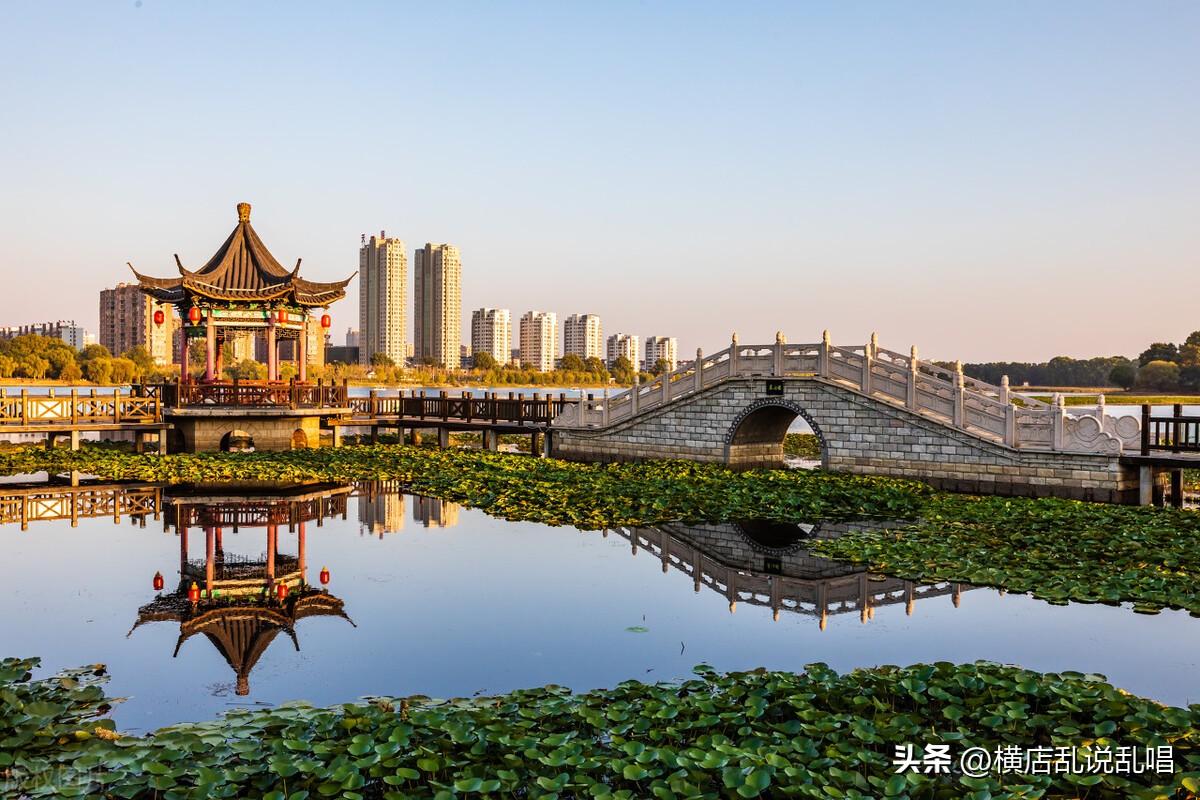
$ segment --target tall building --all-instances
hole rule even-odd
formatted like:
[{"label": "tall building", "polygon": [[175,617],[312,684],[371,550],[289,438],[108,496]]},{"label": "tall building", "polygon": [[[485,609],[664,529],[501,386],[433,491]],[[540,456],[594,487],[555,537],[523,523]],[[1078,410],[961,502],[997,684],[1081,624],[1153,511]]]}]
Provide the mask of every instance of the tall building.
[{"label": "tall building", "polygon": [[407,293],[408,268],[405,244],[402,239],[386,237],[386,231],[380,231],[379,237],[363,235],[359,255],[359,286],[360,298],[358,342],[360,363],[368,366],[377,352],[385,355],[397,364],[403,365],[405,361],[407,329]]},{"label": "tall building", "polygon": [[648,371],[653,368],[660,358],[668,363],[667,371],[674,371],[678,365],[678,343],[675,337],[650,336],[646,338],[645,353],[645,367]]},{"label": "tall building", "polygon": [[480,308],[472,312],[471,333],[471,347],[475,356],[482,352],[489,352],[499,366],[509,363],[511,351],[511,313],[509,309]]},{"label": "tall building", "polygon": [[573,314],[566,319],[564,325],[564,354],[576,354],[582,359],[593,357],[601,359],[605,358],[604,342],[600,317],[594,314]]},{"label": "tall building", "polygon": [[401,532],[404,527],[404,515],[405,495],[397,491],[389,491],[387,487],[380,487],[365,491],[360,491],[358,495],[358,520],[360,524],[360,533],[368,532],[383,539],[383,534]]},{"label": "tall building", "polygon": [[426,528],[448,528],[457,525],[460,507],[454,503],[435,498],[419,496],[413,496],[413,520],[420,523]]},{"label": "tall building", "polygon": [[545,372],[554,370],[558,355],[557,319],[555,312],[529,311],[520,318],[519,342],[521,366],[532,367],[538,371]]},{"label": "tall building", "polygon": [[607,337],[607,358],[608,366],[612,367],[619,358],[623,357],[629,360],[635,370],[639,365],[639,355],[640,345],[638,336],[619,333]]},{"label": "tall building", "polygon": [[452,245],[427,243],[424,248],[416,251],[415,259],[414,322],[415,358],[417,362],[442,365],[451,368],[458,367],[461,341],[461,259],[458,249]]},{"label": "tall building", "polygon": [[164,307],[164,321],[162,325],[155,325],[153,318],[157,305],[153,298],[142,292],[138,284],[119,283],[116,287],[102,290],[100,294],[100,319],[99,342],[114,355],[119,355],[136,346],[145,346],[157,366],[169,365],[176,357],[176,344],[179,321],[169,307]]},{"label": "tall building", "polygon": [[349,347],[358,348],[360,345],[360,334],[359,330],[351,328],[346,329],[344,346]]}]

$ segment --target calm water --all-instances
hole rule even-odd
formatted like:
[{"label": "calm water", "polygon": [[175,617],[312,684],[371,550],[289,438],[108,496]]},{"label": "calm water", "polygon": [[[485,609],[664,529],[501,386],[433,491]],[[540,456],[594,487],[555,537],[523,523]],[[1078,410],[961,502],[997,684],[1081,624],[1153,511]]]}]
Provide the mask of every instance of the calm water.
[{"label": "calm water", "polygon": [[[681,677],[700,661],[725,669],[765,667],[797,670],[817,660],[842,669],[886,663],[988,659],[1035,668],[1103,673],[1126,690],[1176,704],[1200,701],[1200,620],[1175,611],[1149,617],[1108,606],[1056,606],[987,589],[945,584],[919,587],[806,555],[805,537],[837,536],[846,523],[779,527],[751,523],[593,532],[498,520],[471,510],[370,485],[290,488],[286,499],[261,489],[135,487],[84,492],[76,498],[77,526],[66,520],[18,522],[23,501],[27,517],[70,514],[69,486],[30,493],[8,484],[0,492],[7,524],[0,526],[0,561],[5,603],[0,629],[4,655],[40,655],[49,669],[103,661],[114,675],[109,692],[131,698],[114,711],[121,728],[141,731],[178,721],[204,719],[237,705],[304,699],[326,705],[370,694],[465,695],[554,682],[582,690],[634,678],[651,680]],[[188,570],[205,585],[206,526],[213,531],[215,602],[192,605],[177,591],[182,541],[177,520],[187,532]],[[277,523],[275,576],[291,590],[284,604],[229,600],[262,585],[271,519]],[[307,592],[299,582],[300,521],[303,525]],[[151,588],[156,570],[166,577],[163,593]],[[322,566],[329,569],[327,593],[319,591]]]}]

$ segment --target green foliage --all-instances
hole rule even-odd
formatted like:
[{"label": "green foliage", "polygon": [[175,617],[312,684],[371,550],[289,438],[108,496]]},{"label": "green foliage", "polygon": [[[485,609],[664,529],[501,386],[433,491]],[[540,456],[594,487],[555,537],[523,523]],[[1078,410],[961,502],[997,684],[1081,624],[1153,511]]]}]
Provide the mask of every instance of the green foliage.
[{"label": "green foliage", "polygon": [[670,364],[666,359],[660,358],[655,361],[655,362],[649,371],[651,375],[656,377],[666,372],[670,372]]},{"label": "green foliage", "polygon": [[495,369],[498,365],[496,359],[491,353],[484,351],[480,351],[473,354],[473,365],[476,370],[487,371]]},{"label": "green foliage", "polygon": [[820,441],[815,434],[787,433],[784,440],[784,455],[793,456],[811,460],[820,459],[822,455]]},{"label": "green foliage", "polygon": [[1171,343],[1157,342],[1152,344],[1144,351],[1139,356],[1138,360],[1139,366],[1144,367],[1154,361],[1168,361],[1173,362],[1177,360],[1178,356],[1178,349],[1176,345]]},{"label": "green foliage", "polygon": [[583,359],[577,354],[571,353],[563,356],[561,360],[560,367],[562,370],[574,372],[583,372],[586,368]]},{"label": "green foliage", "polygon": [[1050,602],[1133,602],[1137,611],[1152,613],[1164,608],[1180,608],[1200,615],[1200,516],[1190,511],[1144,508],[1052,499],[1029,500],[937,494],[927,503],[920,522],[889,531],[857,531],[837,539],[814,541],[812,549],[822,556],[868,564],[871,570],[903,578],[926,581],[947,580],[1000,587],[1013,592],[1026,592]]},{"label": "green foliage", "polygon": [[1133,362],[1123,356],[1101,357],[1086,359],[1075,359],[1064,356],[1058,356],[1045,363],[1000,362],[964,364],[964,371],[968,376],[990,383],[999,384],[1003,376],[1008,376],[1014,387],[1026,384],[1033,386],[1098,387],[1109,385],[1113,370],[1125,366],[1134,367]]},{"label": "green foliage", "polygon": [[117,736],[94,721],[103,701],[88,670],[31,681],[34,660],[0,662],[0,692],[7,700],[0,723],[0,748],[19,796],[107,796],[127,798],[423,798],[490,797],[567,798],[939,797],[1016,798],[1079,796],[1078,775],[1038,775],[968,778],[957,772],[896,774],[892,761],[896,744],[948,743],[954,755],[973,747],[1079,747],[1081,760],[1098,746],[1172,747],[1176,773],[1088,776],[1087,798],[1165,797],[1200,776],[1200,706],[1173,708],[1128,695],[1094,675],[1041,673],[995,664],[886,666],[840,674],[822,664],[809,665],[804,673],[758,671],[722,674],[700,665],[690,681],[649,685],[635,681],[576,695],[557,685],[471,699],[379,698],[322,709],[295,702],[272,709],[231,711],[216,721],[170,726],[146,736]]},{"label": "green foliage", "polygon": [[225,369],[226,376],[231,380],[265,380],[267,376],[267,366],[249,359],[244,359],[236,364]]},{"label": "green foliage", "polygon": [[1132,363],[1123,363],[1113,367],[1108,376],[1111,383],[1116,385],[1125,390],[1129,390],[1135,384],[1137,375],[1137,370]]},{"label": "green foliage", "polygon": [[1137,386],[1141,389],[1160,391],[1171,390],[1179,385],[1180,369],[1178,365],[1172,362],[1164,360],[1153,360],[1143,365],[1137,373]]},{"label": "green foliage", "polygon": [[626,356],[620,356],[615,360],[611,369],[611,374],[614,380],[619,384],[626,386],[632,385],[637,374],[631,361]]}]

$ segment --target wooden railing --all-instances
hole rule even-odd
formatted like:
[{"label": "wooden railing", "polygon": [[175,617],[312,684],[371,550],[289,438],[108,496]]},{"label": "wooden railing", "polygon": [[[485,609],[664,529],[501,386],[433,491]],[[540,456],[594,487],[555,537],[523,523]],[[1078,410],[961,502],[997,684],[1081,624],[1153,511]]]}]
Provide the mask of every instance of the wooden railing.
[{"label": "wooden railing", "polygon": [[153,423],[162,421],[162,402],[159,396],[125,393],[118,389],[110,393],[97,393],[94,389],[84,394],[75,389],[63,394],[51,389],[46,395],[32,395],[22,389],[19,394],[10,394],[5,390],[0,390],[0,426],[33,426],[47,424],[81,425],[92,424]]},{"label": "wooden railing", "polygon": [[230,382],[189,382],[158,387],[154,391],[168,401],[168,405],[178,405],[184,407],[204,407],[211,406],[244,408],[249,407],[298,408],[343,408],[347,406],[348,392],[346,384],[251,381],[234,381]]},{"label": "wooden railing", "polygon": [[1151,417],[1151,405],[1143,404],[1141,414],[1141,455],[1150,455],[1151,451],[1168,451],[1174,453],[1193,453],[1200,452],[1200,416],[1183,416],[1183,408],[1181,404],[1175,404],[1169,417]]},{"label": "wooden railing", "polygon": [[71,520],[73,525],[80,518],[111,518],[118,523],[123,516],[158,516],[162,505],[162,489],[156,485],[138,486],[104,485],[59,486],[44,485],[40,486],[13,486],[0,489],[0,524],[20,524],[23,530],[31,522],[61,520]]},{"label": "wooden railing", "polygon": [[352,397],[347,400],[353,418],[371,419],[386,418],[451,421],[473,423],[506,423],[522,425],[546,425],[566,408],[580,402],[561,394],[556,396],[547,394],[518,395],[510,392],[506,397],[494,392],[476,396],[464,391],[459,397],[442,390],[435,395],[419,390],[412,390],[407,395],[403,389],[392,395],[373,391],[366,397]]},{"label": "wooden railing", "polygon": [[[1098,415],[1067,416],[1061,397],[1051,404],[1011,391],[1006,377],[998,387],[964,376],[960,362],[949,368],[921,360],[914,346],[908,355],[878,347],[875,335],[866,345],[846,347],[834,346],[827,333],[817,344],[788,344],[780,334],[773,345],[743,345],[734,340],[728,348],[707,357],[699,350],[694,362],[616,394],[588,395],[581,402],[565,408],[554,424],[563,427],[607,427],[734,378],[809,377],[832,383],[1012,448],[1082,452],[1119,453],[1123,447],[1136,447],[1136,438],[1115,418],[1104,416],[1102,399]],[[1136,427],[1135,418],[1124,418]]]}]

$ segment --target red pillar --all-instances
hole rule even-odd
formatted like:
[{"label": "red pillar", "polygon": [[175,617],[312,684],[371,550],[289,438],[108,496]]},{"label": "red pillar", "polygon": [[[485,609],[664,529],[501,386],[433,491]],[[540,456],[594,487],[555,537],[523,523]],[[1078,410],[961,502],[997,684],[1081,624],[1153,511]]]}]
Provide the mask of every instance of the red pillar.
[{"label": "red pillar", "polygon": [[298,534],[298,567],[302,580],[306,582],[306,534],[305,523],[302,519],[299,523]]},{"label": "red pillar", "polygon": [[277,526],[273,524],[267,525],[267,553],[266,576],[269,582],[273,582],[275,577],[275,567],[277,544]]},{"label": "red pillar", "polygon": [[188,551],[188,534],[186,526],[179,529],[180,543],[180,575],[182,580],[182,578],[187,559]]},{"label": "red pillar", "polygon": [[180,369],[180,382],[187,383],[189,375],[188,357],[189,341],[185,321],[180,328],[180,350],[181,354]]},{"label": "red pillar", "polygon": [[206,590],[210,598],[213,590],[215,566],[214,565],[214,533],[211,527],[205,528],[206,538]]},{"label": "red pillar", "polygon": [[209,309],[207,315],[206,338],[206,367],[205,380],[211,382],[215,380],[215,370],[214,365],[216,353],[216,335],[215,326],[212,314],[212,309]]},{"label": "red pillar", "polygon": [[296,349],[297,359],[297,380],[302,383],[306,381],[307,343],[307,314],[302,321],[301,329],[298,337]]},{"label": "red pillar", "polygon": [[273,319],[267,329],[267,377],[269,381],[273,381],[277,380],[277,361],[278,357],[277,352],[276,326]]}]

